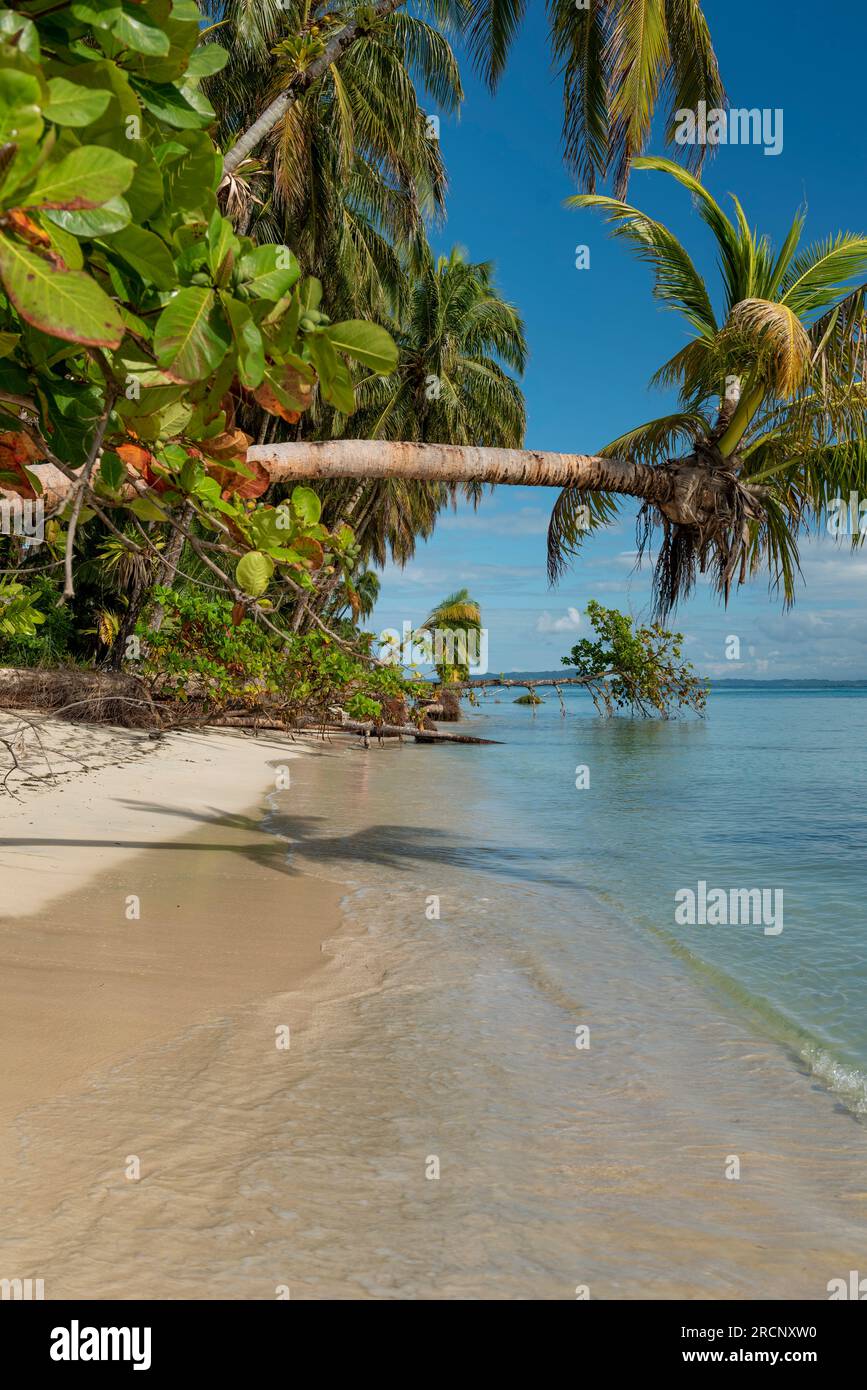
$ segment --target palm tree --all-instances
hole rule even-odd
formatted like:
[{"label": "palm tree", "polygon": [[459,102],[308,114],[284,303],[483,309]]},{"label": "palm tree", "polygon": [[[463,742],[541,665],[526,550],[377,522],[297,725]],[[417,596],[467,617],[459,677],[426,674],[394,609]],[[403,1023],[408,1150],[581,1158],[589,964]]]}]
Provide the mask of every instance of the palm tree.
[{"label": "palm tree", "polygon": [[[575,207],[597,207],[656,273],[655,296],[683,315],[693,331],[689,342],[655,373],[654,384],[679,386],[680,410],[641,426],[612,441],[602,453],[656,466],[685,440],[697,464],[732,481],[732,511],[725,518],[697,518],[690,526],[671,525],[662,509],[662,537],[655,577],[659,611],[668,612],[692,587],[696,569],[715,563],[717,584],[727,598],[736,573],[739,584],[766,563],[787,604],[792,602],[798,563],[797,534],[804,521],[817,518],[842,487],[859,486],[865,477],[864,381],[852,377],[852,338],[832,339],[847,283],[867,269],[867,237],[846,232],[798,251],[805,218],[798,210],[779,253],[752,229],[736,196],[734,223],[697,180],[669,161],[644,157],[636,166],[668,172],[689,190],[714,237],[722,280],[722,304],[716,314],[708,287],[683,246],[668,229],[623,202],[594,195],[578,195],[568,201]],[[574,524],[577,492],[566,492],[555,507],[549,534],[549,566],[555,577],[578,537]],[[592,499],[599,516],[612,514],[614,500],[603,493]],[[655,518],[652,508],[644,508],[642,542],[649,540]],[[864,338],[856,347],[863,363]]]},{"label": "palm tree", "polygon": [[666,159],[639,158],[635,167],[666,172],[686,188],[715,239],[722,278],[722,304],[716,312],[708,287],[683,246],[668,228],[626,203],[589,194],[572,200],[576,206],[599,208],[655,272],[655,297],[683,314],[691,330],[691,339],[656,375],[657,382],[680,386],[680,411],[627,432],[597,454],[553,454],[511,449],[369,440],[281,446],[253,451],[275,478],[333,478],[417,480],[456,487],[493,483],[561,486],[549,532],[549,570],[555,579],[586,533],[612,514],[618,495],[641,498],[644,541],[655,524],[663,528],[655,579],[659,612],[664,614],[690,589],[697,569],[714,568],[718,589],[727,598],[731,587],[765,565],[787,604],[793,601],[800,530],[821,518],[831,498],[867,488],[866,288],[850,289],[867,272],[867,237],[846,232],[798,251],[804,219],[799,211],[780,250],[752,231],[737,198],[733,222],[695,177]]},{"label": "palm tree", "polygon": [[352,584],[355,596],[354,612],[349,599],[342,596],[335,602],[329,613],[329,617],[335,619],[346,619],[351,613],[357,620],[369,618],[373,611],[378,600],[381,586],[379,577],[375,570],[363,569],[353,577]]},{"label": "palm tree", "polygon": [[[446,181],[438,140],[434,139],[412,79],[443,112],[455,111],[463,95],[456,61],[445,35],[414,16],[400,12],[358,38],[339,65],[331,65],[275,123],[257,156],[225,178],[221,193],[237,225],[260,242],[290,242],[306,272],[326,281],[329,311],[336,317],[398,313],[405,292],[407,268],[420,268],[427,253],[425,222],[443,213]],[[251,8],[246,0],[203,0],[202,8],[218,17],[212,36],[231,51],[228,65],[210,79],[207,92],[219,115],[218,139],[226,144],[276,92],[281,91],[337,21],[326,5],[305,0],[268,1]]]},{"label": "palm tree", "polygon": [[343,432],[354,436],[465,444],[484,441],[501,447],[518,447],[523,439],[526,420],[522,391],[503,366],[522,374],[526,363],[527,349],[523,322],[516,308],[501,297],[494,283],[492,263],[470,263],[461,248],[453,248],[450,255],[431,260],[414,282],[407,312],[392,330],[400,351],[399,366],[391,376],[369,378],[357,391],[357,409]]},{"label": "palm tree", "polygon": [[432,656],[441,684],[465,681],[469,679],[469,655],[474,637],[477,643],[481,628],[481,615],[478,603],[472,599],[467,589],[463,588],[447,596],[434,608],[425,621],[422,631],[432,634]]},{"label": "palm tree", "polygon": [[[721,107],[725,98],[717,63],[700,0],[585,0],[548,0],[552,54],[561,74],[564,91],[563,137],[567,164],[587,189],[614,170],[618,196],[625,194],[631,159],[646,146],[659,94],[666,91],[671,100],[665,138],[672,140],[677,109],[695,109],[702,99],[709,108]],[[324,71],[340,66],[372,25],[388,22],[406,0],[379,0],[371,6],[359,7],[351,2],[332,7],[333,22],[305,62],[298,62],[283,86],[248,123],[225,158],[225,172],[232,175]],[[430,8],[438,19],[464,31],[476,64],[493,88],[497,85],[526,9],[526,0],[431,0]],[[687,154],[693,168],[700,164],[704,148],[694,145]]]},{"label": "palm tree", "polygon": [[[527,351],[524,324],[516,308],[502,297],[494,282],[491,263],[470,263],[458,248],[429,264],[414,284],[410,301],[402,320],[390,325],[400,351],[398,370],[389,377],[370,377],[357,388],[358,409],[353,416],[334,422],[334,433],[376,439],[410,440],[429,443],[487,444],[518,449],[523,441],[526,416],[522,390],[505,368],[523,372]],[[346,516],[347,489],[337,490],[329,503],[335,514],[351,522],[365,558],[383,566],[389,554],[401,565],[412,557],[418,540],[432,534],[438,514],[458,492],[444,483],[406,482],[398,478],[373,482],[360,493],[353,488],[353,516]],[[463,491],[477,501],[481,488],[472,483]]]}]

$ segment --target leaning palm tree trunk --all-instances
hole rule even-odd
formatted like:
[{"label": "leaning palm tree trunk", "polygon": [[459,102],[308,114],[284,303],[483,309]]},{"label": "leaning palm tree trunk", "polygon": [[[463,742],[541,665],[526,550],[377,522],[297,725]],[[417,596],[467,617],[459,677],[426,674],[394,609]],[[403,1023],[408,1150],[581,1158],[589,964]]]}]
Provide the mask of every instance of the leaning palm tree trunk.
[{"label": "leaning palm tree trunk", "polygon": [[664,471],[647,465],[593,455],[531,451],[518,449],[348,439],[322,442],[312,441],[255,446],[248,449],[248,460],[265,465],[273,483],[341,479],[399,479],[459,485],[474,483],[576,487],[585,490],[606,490],[641,497],[653,501],[664,501],[669,488]]},{"label": "leaning palm tree trunk", "polygon": [[[578,489],[582,492],[607,492],[639,498],[659,507],[673,523],[692,525],[726,512],[735,480],[721,459],[714,468],[696,454],[656,466],[627,459],[572,453],[557,453],[505,448],[347,439],[331,441],[305,441],[250,446],[246,457],[265,466],[272,484],[307,481],[394,479],[458,485],[475,484],[541,486]],[[50,464],[34,464],[29,471],[40,479],[47,512],[62,506],[75,487],[75,475],[67,476]],[[130,483],[117,494],[117,501],[127,501],[143,488]],[[0,496],[15,496],[0,485]]]}]

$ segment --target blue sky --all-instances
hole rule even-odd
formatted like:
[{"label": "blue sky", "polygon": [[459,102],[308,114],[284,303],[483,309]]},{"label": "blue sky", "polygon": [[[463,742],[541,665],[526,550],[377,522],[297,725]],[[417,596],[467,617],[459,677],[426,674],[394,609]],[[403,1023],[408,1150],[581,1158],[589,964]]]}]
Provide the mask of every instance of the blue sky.
[{"label": "blue sky", "polygon": [[[519,307],[526,323],[531,357],[523,383],[528,407],[527,447],[590,453],[628,428],[672,408],[673,397],[647,388],[654,370],[685,341],[686,324],[652,300],[650,272],[607,236],[599,214],[565,209],[562,201],[574,190],[560,155],[561,96],[549,59],[542,0],[533,0],[497,95],[490,96],[461,57],[466,97],[459,120],[441,120],[441,139],[450,182],[447,224],[433,235],[438,250],[462,244],[473,260],[493,259],[501,291]],[[736,191],[752,224],[781,241],[799,204],[808,204],[805,244],[839,230],[867,230],[863,61],[867,28],[864,0],[828,0],[821,8],[805,0],[706,0],[706,12],[732,106],[783,108],[783,152],[768,157],[759,146],[722,147],[706,168],[705,181],[716,198]],[[634,571],[634,509],[624,510],[621,522],[589,539],[573,568],[552,591],[545,574],[545,533],[554,490],[499,487],[475,512],[465,504],[441,517],[435,534],[405,569],[388,566],[371,626],[376,630],[421,622],[438,598],[463,585],[478,599],[489,635],[490,670],[553,668],[588,627],[581,613],[590,597],[646,619],[650,611],[650,571]],[[732,676],[867,678],[867,557],[821,537],[802,545],[803,583],[794,612],[784,613],[762,577],[734,595],[727,612],[702,584],[673,622],[687,637],[686,654],[703,673]],[[628,199],[672,226],[715,287],[710,237],[683,190],[658,173],[635,173]],[[740,638],[740,661],[726,660],[725,643],[730,634]],[[590,247],[590,269],[578,270],[574,264],[578,245]]]}]

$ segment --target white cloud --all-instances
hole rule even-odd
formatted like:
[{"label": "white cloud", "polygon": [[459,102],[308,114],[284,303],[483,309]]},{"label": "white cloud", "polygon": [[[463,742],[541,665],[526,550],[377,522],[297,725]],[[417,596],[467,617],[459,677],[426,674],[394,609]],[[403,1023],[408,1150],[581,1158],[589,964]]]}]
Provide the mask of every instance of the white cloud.
[{"label": "white cloud", "polygon": [[581,613],[574,607],[568,607],[566,615],[554,618],[546,609],[536,621],[536,633],[552,633],[573,632],[578,630],[582,623]]}]

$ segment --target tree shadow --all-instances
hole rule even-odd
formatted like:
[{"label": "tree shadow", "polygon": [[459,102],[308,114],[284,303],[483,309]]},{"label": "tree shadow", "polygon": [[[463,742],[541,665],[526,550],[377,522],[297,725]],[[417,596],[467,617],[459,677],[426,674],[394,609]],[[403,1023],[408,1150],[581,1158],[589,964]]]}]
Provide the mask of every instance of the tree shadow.
[{"label": "tree shadow", "polygon": [[332,823],[326,816],[289,814],[278,811],[268,813],[263,821],[236,813],[226,813],[210,807],[211,814],[198,813],[151,804],[143,809],[251,832],[262,831],[278,839],[279,853],[292,856],[287,872],[298,872],[302,864],[348,866],[354,863],[397,869],[417,861],[518,880],[528,879],[574,890],[577,881],[554,870],[545,874],[546,861],[560,863],[560,855],[536,846],[524,848],[517,844],[487,841],[432,827],[416,827],[399,824],[374,824],[346,833],[324,833]]},{"label": "tree shadow", "polygon": [[204,841],[192,835],[174,840],[144,840],[85,837],[0,837],[0,848],[39,847],[121,848],[177,852],[230,853],[284,875],[294,876],[313,866],[350,867],[357,864],[396,870],[419,863],[479,873],[509,880],[526,880],[574,890],[579,884],[556,871],[545,873],[545,861],[560,858],[536,846],[525,848],[509,843],[488,842],[437,828],[375,823],[347,833],[324,833],[332,822],[326,817],[272,812],[263,819],[210,807],[198,812],[186,808],[134,801],[120,802],[130,808],[256,836],[256,842]]}]

